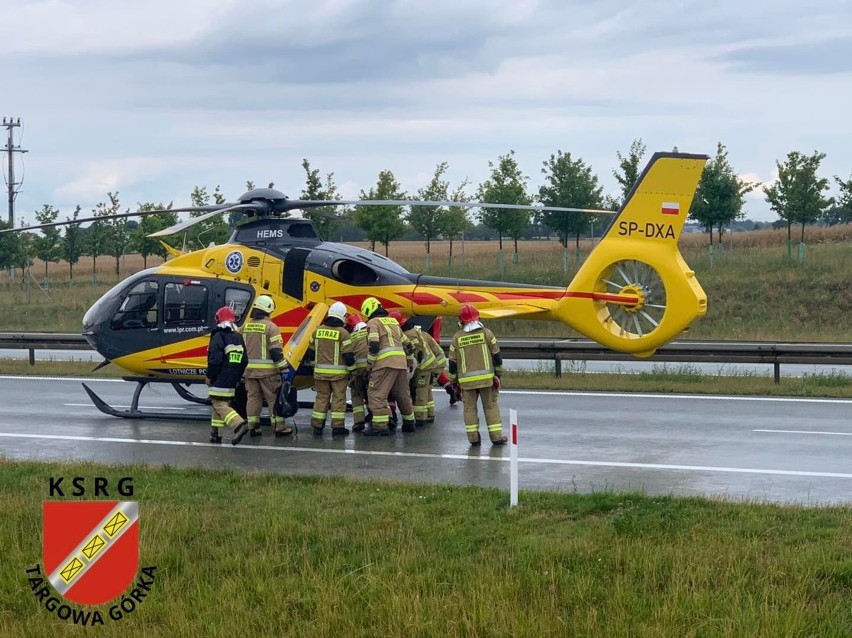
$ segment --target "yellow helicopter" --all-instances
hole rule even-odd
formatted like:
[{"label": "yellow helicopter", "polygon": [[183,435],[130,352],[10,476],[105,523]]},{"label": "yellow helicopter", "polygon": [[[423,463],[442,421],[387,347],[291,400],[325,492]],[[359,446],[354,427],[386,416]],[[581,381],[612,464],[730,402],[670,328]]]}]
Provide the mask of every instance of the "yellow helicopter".
[{"label": "yellow helicopter", "polygon": [[[706,313],[707,297],[679,251],[678,241],[707,157],[680,153],[655,153],[616,217],[567,288],[439,277],[411,273],[385,256],[346,244],[323,241],[311,220],[282,216],[292,210],[341,205],[431,205],[573,211],[580,209],[459,202],[290,200],[274,189],[254,189],[244,194],[237,203],[172,210],[168,212],[207,211],[202,215],[150,235],[167,236],[226,211],[241,211],[249,220],[236,228],[227,243],[185,253],[175,249],[166,263],[134,274],[103,295],[83,317],[83,336],[105,359],[131,373],[125,378],[139,383],[129,410],[117,411],[84,386],[97,407],[107,414],[126,417],[176,418],[174,412],[167,415],[139,410],[139,396],[147,383],[169,382],[185,400],[205,403],[185,387],[204,381],[208,338],[216,309],[230,305],[241,324],[256,295],[270,295],[276,304],[272,319],[280,328],[287,344],[286,357],[296,371],[294,390],[311,386],[310,370],[299,369],[311,328],[322,320],[326,306],[338,300],[357,313],[365,297],[376,296],[385,308],[428,318],[457,315],[462,303],[472,303],[486,319],[557,320],[610,349],[647,358]],[[126,217],[157,213],[147,211],[114,216]],[[60,222],[17,230],[28,230],[64,224]]]}]

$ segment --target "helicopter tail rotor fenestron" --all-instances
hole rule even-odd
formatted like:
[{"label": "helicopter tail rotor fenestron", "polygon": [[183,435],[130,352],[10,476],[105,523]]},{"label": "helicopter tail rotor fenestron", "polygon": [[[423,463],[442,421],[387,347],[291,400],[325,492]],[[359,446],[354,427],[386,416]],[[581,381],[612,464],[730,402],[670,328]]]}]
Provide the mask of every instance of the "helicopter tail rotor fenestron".
[{"label": "helicopter tail rotor fenestron", "polygon": [[675,153],[658,153],[653,156],[612,224],[572,281],[567,292],[554,309],[557,318],[586,336],[610,348],[640,356],[649,356],[659,347],[677,336],[707,310],[707,296],[678,250],[678,242],[706,161],[706,156]]}]

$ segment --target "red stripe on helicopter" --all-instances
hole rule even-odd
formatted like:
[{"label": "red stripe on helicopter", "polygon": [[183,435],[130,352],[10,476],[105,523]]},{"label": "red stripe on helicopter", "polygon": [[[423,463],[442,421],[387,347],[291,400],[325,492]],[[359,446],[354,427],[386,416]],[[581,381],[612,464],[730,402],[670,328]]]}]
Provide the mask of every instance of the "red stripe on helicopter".
[{"label": "red stripe on helicopter", "polygon": [[273,323],[282,328],[295,328],[301,324],[305,317],[309,314],[309,309],[302,307],[296,307],[272,318]]},{"label": "red stripe on helicopter", "polygon": [[561,299],[565,294],[565,290],[555,290],[553,291],[532,292],[524,293],[493,293],[495,297],[501,300],[512,300],[535,299]]},{"label": "red stripe on helicopter", "polygon": [[436,305],[441,304],[444,300],[440,297],[431,293],[423,292],[400,292],[396,293],[401,297],[411,300],[413,303],[423,305]]},{"label": "red stripe on helicopter", "polygon": [[564,295],[567,297],[591,299],[597,301],[607,301],[625,303],[638,303],[639,301],[638,297],[634,296],[618,295],[614,294],[591,292],[575,291],[573,292],[569,291]]},{"label": "red stripe on helicopter", "polygon": [[206,357],[208,348],[208,344],[172,354],[160,354],[147,360],[150,361],[155,361],[165,359],[177,359],[199,357]]},{"label": "red stripe on helicopter", "polygon": [[450,292],[449,294],[460,303],[473,302],[488,302],[489,300],[487,298],[477,294],[466,292]]},{"label": "red stripe on helicopter", "polygon": [[370,297],[375,297],[385,309],[392,308],[402,307],[401,304],[396,301],[374,295],[349,295],[334,297],[334,301],[339,301],[350,307],[355,308],[358,313],[364,300]]}]

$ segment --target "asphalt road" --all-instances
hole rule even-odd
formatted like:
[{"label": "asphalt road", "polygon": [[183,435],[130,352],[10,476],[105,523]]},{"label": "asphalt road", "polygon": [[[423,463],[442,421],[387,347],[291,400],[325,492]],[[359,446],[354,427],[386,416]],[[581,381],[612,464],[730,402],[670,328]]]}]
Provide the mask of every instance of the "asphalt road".
[{"label": "asphalt road", "polygon": [[[593,490],[633,490],[653,494],[697,495],[810,505],[852,503],[852,400],[515,391],[507,390],[500,395],[505,424],[511,407],[519,412],[520,488],[586,492]],[[436,393],[438,416],[435,424],[411,434],[397,433],[390,438],[370,439],[356,434],[345,439],[313,438],[308,425],[309,411],[304,409],[295,417],[301,431],[294,438],[274,439],[269,433],[236,446],[207,444],[208,426],[200,422],[123,420],[101,414],[90,403],[78,380],[0,376],[0,455],[13,459],[66,460],[218,467],[303,474],[341,475],[433,483],[471,484],[509,489],[509,447],[493,448],[486,442],[478,449],[467,446],[459,406],[449,407],[444,393]],[[169,386],[156,386],[143,392],[142,407],[176,412],[206,412],[205,407],[184,403]],[[134,386],[127,382],[96,380],[90,386],[115,407],[127,406]]]}]

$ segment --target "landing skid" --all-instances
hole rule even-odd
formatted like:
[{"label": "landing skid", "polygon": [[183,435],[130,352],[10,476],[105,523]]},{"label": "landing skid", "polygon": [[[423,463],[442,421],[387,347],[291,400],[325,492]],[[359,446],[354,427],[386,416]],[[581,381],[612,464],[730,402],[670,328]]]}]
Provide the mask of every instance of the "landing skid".
[{"label": "landing skid", "polygon": [[[185,413],[176,410],[167,412],[141,409],[139,405],[141,395],[145,387],[151,383],[169,383],[181,398],[192,403],[209,406],[211,401],[205,397],[200,397],[189,391],[185,384],[171,381],[133,377],[127,377],[125,381],[135,381],[136,385],[129,409],[117,409],[111,406],[94,392],[85,382],[81,384],[97,409],[103,413],[113,417],[139,419],[194,421],[201,421],[210,422],[210,413],[206,411],[197,411]],[[245,416],[245,394],[240,392],[242,385],[238,390],[236,400],[231,404],[241,415]],[[312,402],[298,401],[298,408],[309,408],[313,406]],[[261,420],[262,425],[269,425],[269,419],[265,415]]]},{"label": "landing skid", "polygon": [[[111,416],[123,418],[172,420],[191,421],[210,421],[210,412],[181,413],[177,411],[164,412],[139,409],[139,402],[142,391],[151,382],[146,380],[138,380],[129,409],[121,410],[114,408],[98,396],[85,382],[81,384],[97,409],[103,413]],[[208,403],[207,400],[196,396],[184,388],[179,389],[179,384],[171,383],[179,395],[189,401],[202,404]]]}]

